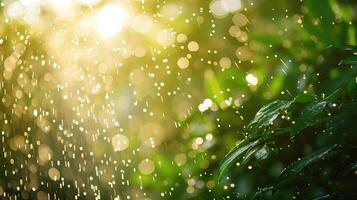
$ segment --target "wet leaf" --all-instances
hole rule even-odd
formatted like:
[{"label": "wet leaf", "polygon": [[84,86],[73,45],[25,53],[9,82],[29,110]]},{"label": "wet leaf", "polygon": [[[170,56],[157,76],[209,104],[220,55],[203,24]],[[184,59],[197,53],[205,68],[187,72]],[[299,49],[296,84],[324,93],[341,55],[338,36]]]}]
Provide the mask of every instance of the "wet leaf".
[{"label": "wet leaf", "polygon": [[315,125],[318,121],[317,115],[318,115],[322,112],[325,107],[327,103],[326,101],[317,101],[310,103],[302,112],[298,118],[295,122],[290,128],[290,132],[291,136],[295,136],[298,133],[303,129],[309,126]]},{"label": "wet leaf", "polygon": [[312,153],[311,153],[300,160],[296,161],[290,165],[284,170],[283,171],[278,179],[278,183],[276,183],[273,187],[273,194],[279,189],[298,182],[305,181],[311,179],[313,179],[313,177],[299,175],[299,173],[303,171],[306,168],[316,163],[317,162],[332,156],[341,151],[341,146],[336,144],[331,146],[320,149]]},{"label": "wet leaf", "polygon": [[340,146],[336,144],[316,151],[303,158],[300,160],[293,163],[286,168],[282,173],[280,177],[280,179],[285,179],[288,177],[295,176],[308,166],[329,156],[331,156],[338,152],[341,148]]},{"label": "wet leaf", "polygon": [[274,121],[280,114],[283,111],[287,109],[291,106],[294,101],[289,101],[277,100],[261,108],[257,113],[255,117],[250,123],[248,126],[253,126],[262,127],[266,126],[271,125]]},{"label": "wet leaf", "polygon": [[237,160],[241,158],[244,154],[246,152],[250,149],[257,146],[258,145],[262,142],[262,138],[259,138],[255,140],[250,140],[248,139],[244,140],[231,150],[223,159],[220,164],[219,173],[219,179],[220,179],[230,166]]}]

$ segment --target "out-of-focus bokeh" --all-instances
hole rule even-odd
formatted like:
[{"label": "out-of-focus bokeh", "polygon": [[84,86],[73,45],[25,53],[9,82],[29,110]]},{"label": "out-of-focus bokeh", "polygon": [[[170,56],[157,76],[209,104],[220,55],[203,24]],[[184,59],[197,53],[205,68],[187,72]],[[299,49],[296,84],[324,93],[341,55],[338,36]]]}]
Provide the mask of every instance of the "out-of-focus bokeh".
[{"label": "out-of-focus bokeh", "polygon": [[[333,91],[336,85],[328,85],[329,80],[335,80],[342,72],[337,64],[338,56],[330,55],[324,50],[330,45],[348,44],[356,46],[356,4],[351,1],[321,0],[288,1],[282,0],[267,1],[259,0],[172,0],[168,1],[140,0],[1,0],[0,8],[0,196],[10,199],[234,199],[251,197],[262,182],[254,166],[248,165],[247,172],[239,176],[226,176],[221,183],[217,178],[219,162],[230,149],[247,135],[244,128],[263,104],[278,98],[291,98],[299,93],[320,93]],[[283,160],[266,168],[265,175],[274,179],[285,166]],[[325,69],[326,63],[334,65]]]}]

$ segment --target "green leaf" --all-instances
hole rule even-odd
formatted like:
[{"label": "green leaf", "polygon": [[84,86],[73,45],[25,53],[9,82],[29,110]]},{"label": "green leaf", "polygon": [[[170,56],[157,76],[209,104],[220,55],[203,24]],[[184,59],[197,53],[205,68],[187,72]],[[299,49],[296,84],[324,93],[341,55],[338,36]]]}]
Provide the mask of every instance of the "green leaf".
[{"label": "green leaf", "polygon": [[277,100],[261,108],[257,113],[255,117],[250,123],[248,126],[254,126],[263,127],[269,125],[271,125],[281,112],[287,109],[291,106],[294,101],[289,101]]},{"label": "green leaf", "polygon": [[306,156],[300,160],[293,163],[284,170],[283,171],[280,176],[281,179],[284,179],[290,176],[296,176],[304,169],[308,166],[329,156],[331,156],[338,152],[341,148],[340,145],[335,144],[335,145],[330,146],[316,151]]},{"label": "green leaf", "polygon": [[270,187],[264,187],[266,188],[259,189],[259,191],[255,193],[253,197],[250,199],[253,200],[261,199],[265,193],[272,191],[274,187],[272,186],[268,186]]},{"label": "green leaf", "polygon": [[220,164],[219,173],[219,180],[220,180],[222,176],[226,171],[233,163],[233,162],[242,157],[244,153],[260,144],[262,140],[261,136],[260,138],[256,139],[252,141],[251,139],[246,139],[241,142],[228,153],[223,159]]},{"label": "green leaf", "polygon": [[261,148],[261,146],[259,145],[256,146],[251,148],[247,151],[246,152],[244,156],[242,158],[241,165],[243,165],[243,166],[247,164],[253,157],[254,154],[255,156],[256,152],[258,152]]},{"label": "green leaf", "polygon": [[246,164],[251,159],[252,155],[254,155],[259,159],[263,159],[258,157],[263,155],[255,155],[263,148],[267,148],[266,145],[268,141],[270,141],[276,137],[283,134],[287,133],[287,129],[280,129],[275,131],[264,135],[257,135],[253,138],[248,138],[242,141],[227,154],[220,163],[219,174],[219,180],[221,179],[223,175],[233,163],[237,160],[241,159],[242,161],[242,165]]},{"label": "green leaf", "polygon": [[265,144],[256,151],[254,153],[256,159],[261,160],[265,160],[269,155],[269,149],[267,145]]},{"label": "green leaf", "polygon": [[354,162],[348,166],[341,172],[338,175],[340,180],[341,179],[342,179],[349,175],[350,175],[355,171],[357,170],[357,161]]},{"label": "green leaf", "polygon": [[[316,36],[320,42],[327,44],[331,43],[338,44],[340,43],[339,38],[340,40],[340,37],[336,37],[337,31],[333,32],[329,31],[335,27],[332,24],[335,18],[335,15],[332,9],[330,2],[326,0],[305,0],[304,3],[306,7],[307,11],[306,19],[307,17],[307,19],[304,24],[305,30],[307,30],[312,34]],[[312,22],[317,19],[319,20],[319,25],[317,26]]]},{"label": "green leaf", "polygon": [[347,93],[348,93],[350,97],[354,97],[356,95],[356,91],[357,85],[356,79],[354,79],[350,80],[347,84]]},{"label": "green leaf", "polygon": [[332,196],[330,194],[327,194],[320,196],[313,199],[314,200],[321,200],[328,199],[326,200],[332,199]]},{"label": "green leaf", "polygon": [[306,103],[310,102],[317,99],[316,98],[316,97],[312,95],[306,94],[302,94],[298,95],[295,99],[296,102],[301,103]]},{"label": "green leaf", "polygon": [[316,151],[295,162],[290,165],[284,170],[283,171],[278,179],[279,181],[278,183],[274,185],[273,193],[278,189],[294,183],[308,179],[312,177],[300,176],[299,177],[299,173],[307,167],[321,160],[334,155],[340,151],[341,151],[341,146],[336,144],[331,146],[330,146]]},{"label": "green leaf", "polygon": [[316,122],[318,122],[318,118],[316,118],[317,115],[321,113],[324,109],[327,103],[326,101],[316,101],[311,103],[302,111],[302,112],[298,119],[295,122],[290,128],[290,132],[291,136],[295,136],[297,134],[303,129],[309,126],[314,125],[315,125]]},{"label": "green leaf", "polygon": [[341,88],[339,88],[333,92],[328,96],[323,100],[330,101],[336,101],[341,94],[342,91]]},{"label": "green leaf", "polygon": [[335,48],[342,51],[357,51],[357,46],[351,45],[331,45],[326,48]]},{"label": "green leaf", "polygon": [[281,91],[284,86],[284,80],[286,79],[286,75],[283,73],[281,71],[281,67],[280,69],[279,67],[280,71],[278,73],[281,72],[280,74],[274,76],[274,78],[269,84],[269,94],[273,97],[277,96]]},{"label": "green leaf", "polygon": [[321,18],[322,21],[326,23],[333,21],[335,16],[333,12],[330,4],[329,1],[323,0],[306,0],[305,3],[307,9],[309,13],[308,14],[316,18]]},{"label": "green leaf", "polygon": [[352,57],[348,57],[341,60],[341,63],[345,65],[357,65],[357,56],[350,56]]}]

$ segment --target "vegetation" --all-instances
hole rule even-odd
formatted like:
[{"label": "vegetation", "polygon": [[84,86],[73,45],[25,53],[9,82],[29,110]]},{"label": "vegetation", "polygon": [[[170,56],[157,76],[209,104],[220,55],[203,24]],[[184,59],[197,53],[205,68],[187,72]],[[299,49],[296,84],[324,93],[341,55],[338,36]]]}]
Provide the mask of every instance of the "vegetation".
[{"label": "vegetation", "polygon": [[317,199],[357,199],[357,138],[355,124],[357,120],[357,2],[350,0],[303,0],[299,1],[227,0],[198,1],[188,0],[158,1],[151,0],[141,1],[82,0],[74,1],[37,0],[25,1],[0,0],[0,197],[7,199]]}]

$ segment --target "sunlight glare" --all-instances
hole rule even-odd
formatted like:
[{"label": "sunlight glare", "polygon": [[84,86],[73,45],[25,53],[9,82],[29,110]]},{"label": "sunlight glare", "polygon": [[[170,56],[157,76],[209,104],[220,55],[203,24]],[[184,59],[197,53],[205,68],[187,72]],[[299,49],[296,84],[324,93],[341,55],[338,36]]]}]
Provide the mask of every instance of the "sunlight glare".
[{"label": "sunlight glare", "polygon": [[213,15],[219,18],[225,17],[228,13],[238,11],[242,9],[242,4],[240,0],[215,0],[211,2],[209,7]]},{"label": "sunlight glare", "polygon": [[78,0],[79,3],[85,5],[94,5],[100,2],[100,0]]},{"label": "sunlight glare", "polygon": [[[59,17],[63,18],[67,18],[75,15],[76,14],[75,9],[75,2],[70,0],[46,0],[44,1],[43,1],[46,6],[50,6],[48,7]],[[63,12],[64,11],[66,12]]]},{"label": "sunlight glare", "polygon": [[245,80],[249,83],[247,84],[253,85],[253,86],[258,84],[258,78],[252,74],[248,74],[245,79],[247,79]]},{"label": "sunlight glare", "polygon": [[98,13],[96,23],[97,30],[100,35],[106,38],[108,38],[112,37],[120,31],[121,31],[125,23],[127,17],[126,13],[122,8],[117,5],[108,5],[101,9]]}]

